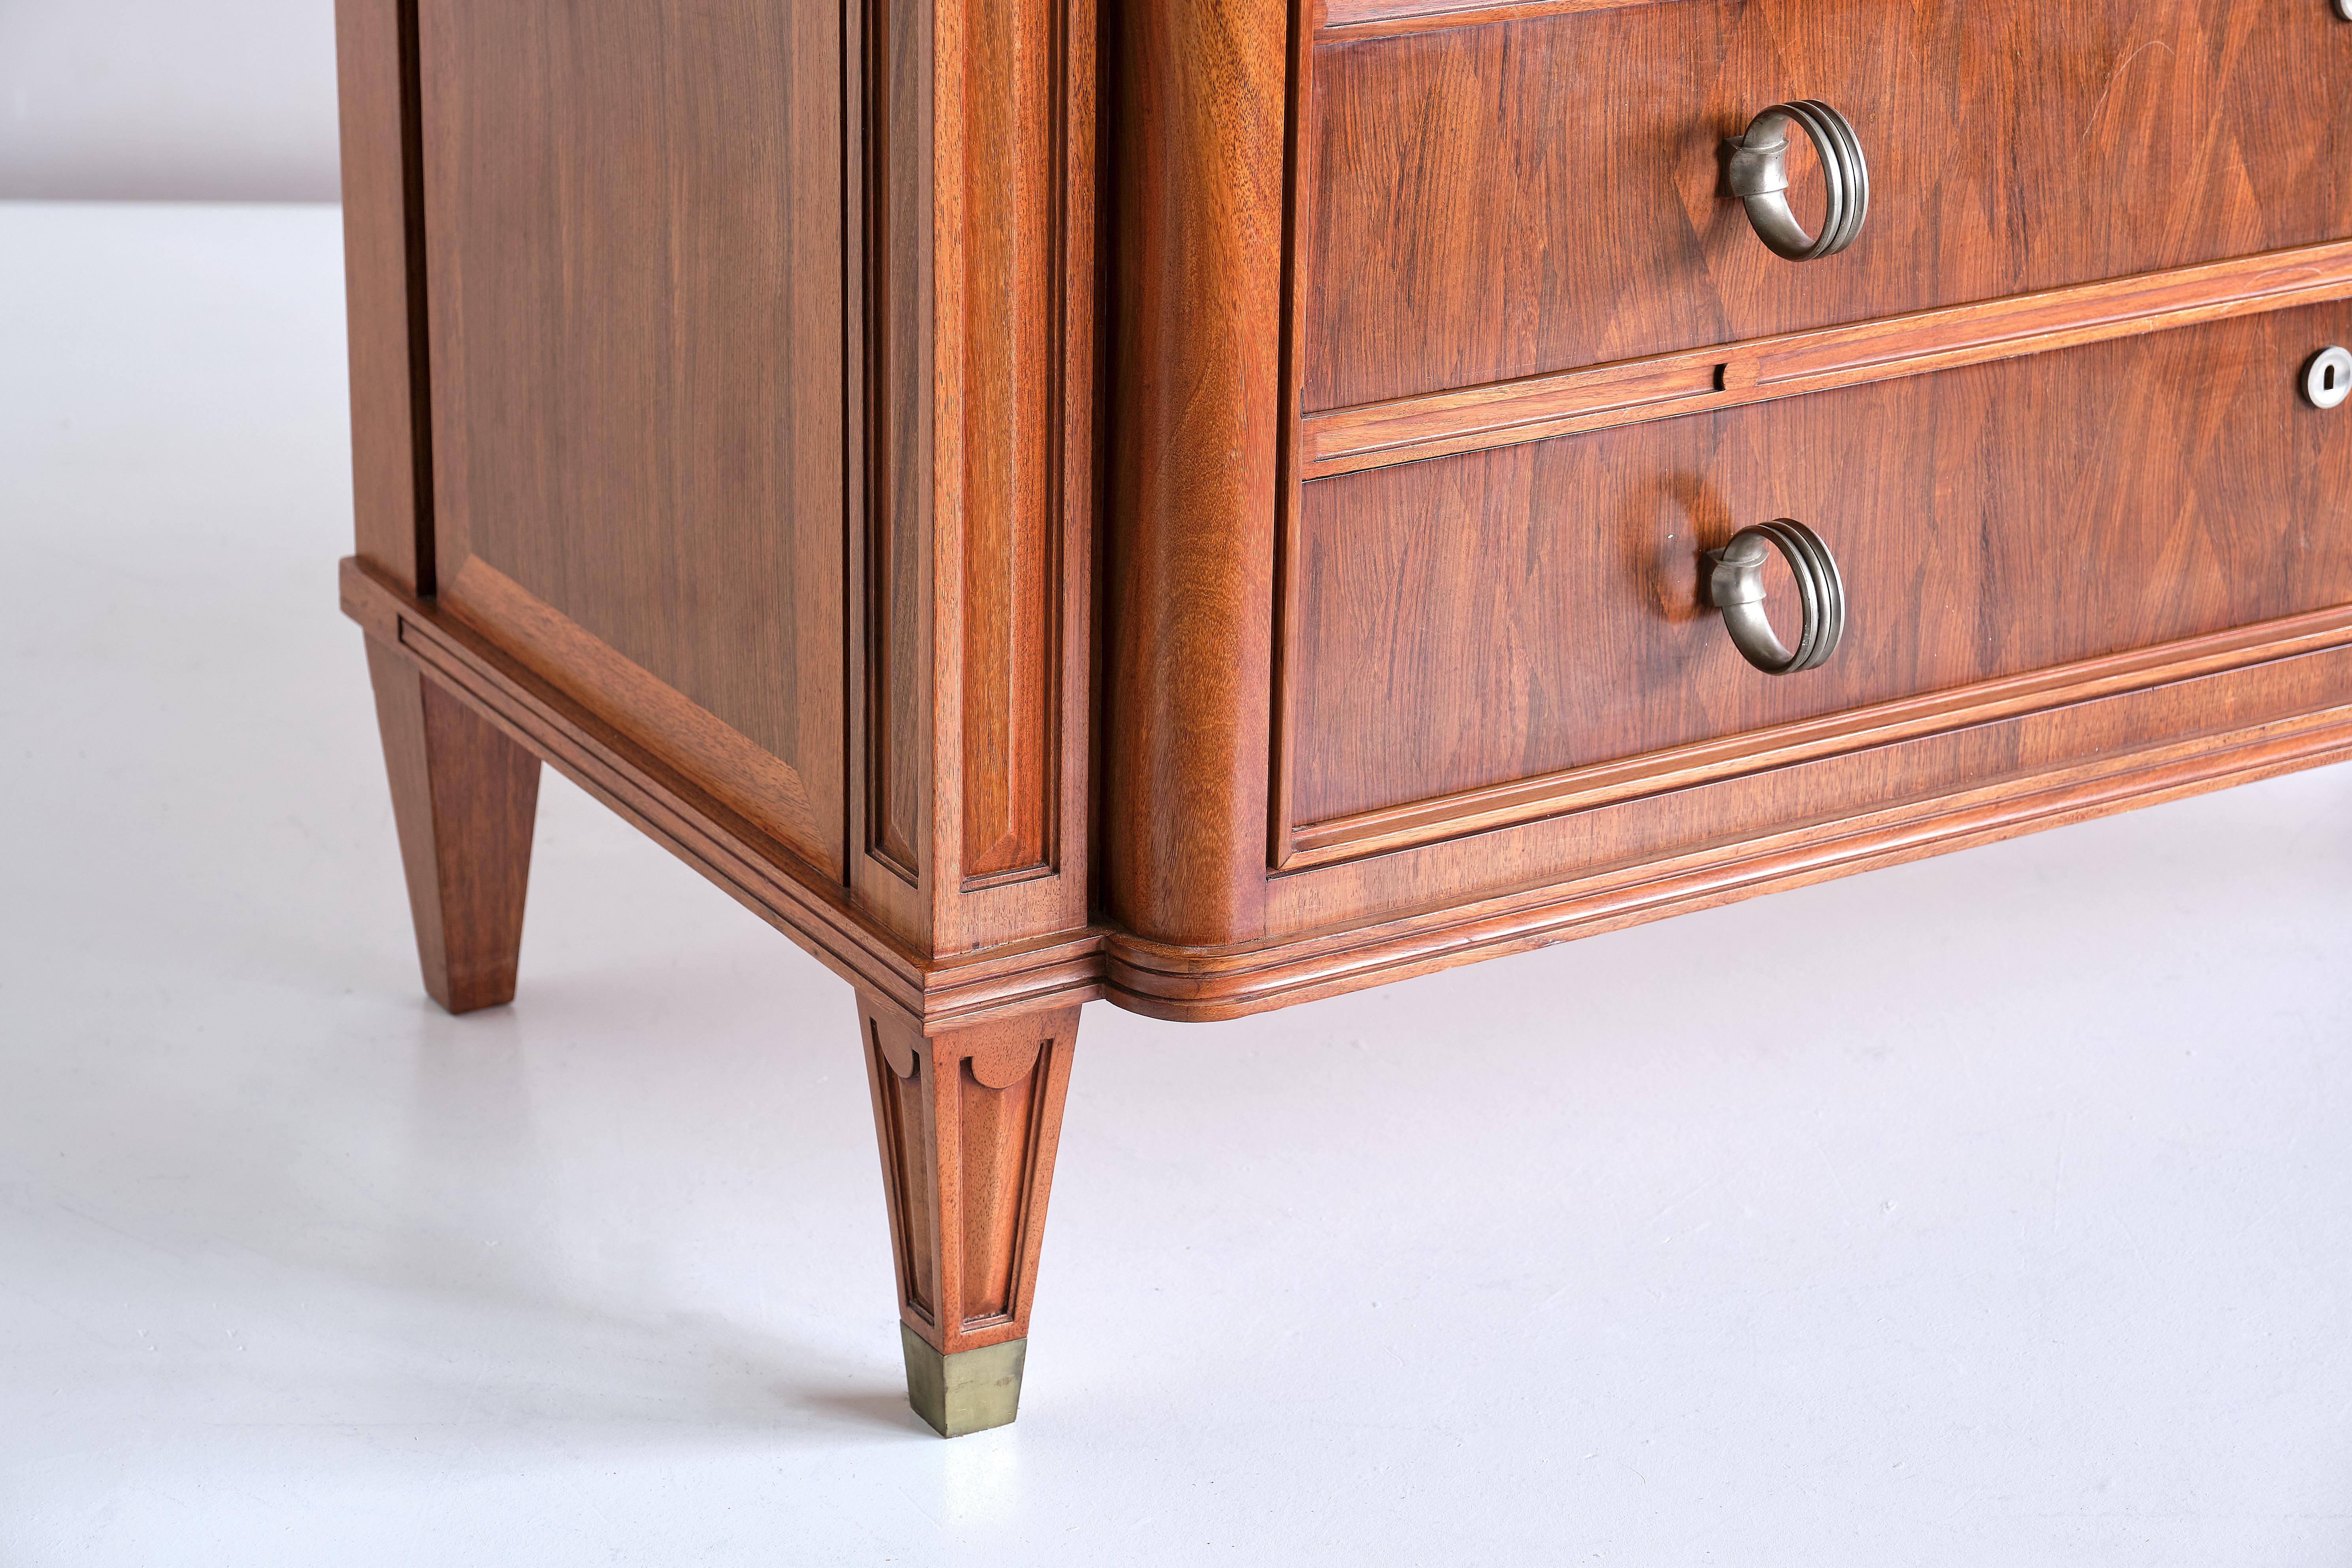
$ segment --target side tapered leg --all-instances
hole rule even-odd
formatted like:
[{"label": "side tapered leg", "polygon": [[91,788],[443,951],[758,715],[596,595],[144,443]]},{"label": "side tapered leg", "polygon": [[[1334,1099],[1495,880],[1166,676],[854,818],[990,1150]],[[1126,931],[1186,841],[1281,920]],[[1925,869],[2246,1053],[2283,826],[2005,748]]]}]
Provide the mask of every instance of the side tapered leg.
[{"label": "side tapered leg", "polygon": [[513,998],[540,773],[540,760],[431,680],[410,659],[370,638],[367,651],[425,988],[453,1015],[506,1004]]},{"label": "side tapered leg", "polygon": [[1078,1017],[1077,1007],[1038,1013],[928,1037],[903,1013],[861,992],[858,1001],[887,1204],[910,1404],[941,1436],[953,1436],[1010,1423],[1016,1415],[1025,1356],[1029,1316]]}]

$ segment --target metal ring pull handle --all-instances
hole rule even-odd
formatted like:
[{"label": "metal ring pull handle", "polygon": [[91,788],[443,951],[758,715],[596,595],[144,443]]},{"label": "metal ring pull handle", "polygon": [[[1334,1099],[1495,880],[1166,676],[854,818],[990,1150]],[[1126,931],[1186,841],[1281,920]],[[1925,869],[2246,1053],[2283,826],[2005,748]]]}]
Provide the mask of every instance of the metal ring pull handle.
[{"label": "metal ring pull handle", "polygon": [[[1774,254],[1801,263],[1835,255],[1851,246],[1861,233],[1870,203],[1867,164],[1853,126],[1840,111],[1817,100],[1775,104],[1754,118],[1743,136],[1730,142],[1728,179],[1731,191],[1743,199],[1752,226]],[[1826,215],[1818,237],[1808,233],[1793,215],[1787,198],[1788,129],[1793,123],[1813,144],[1828,192]]]},{"label": "metal ring pull handle", "polygon": [[[1732,640],[1751,665],[1769,675],[1789,675],[1819,668],[1833,654],[1842,637],[1845,617],[1842,577],[1828,549],[1812,531],[1795,520],[1782,519],[1742,529],[1727,546],[1704,557],[1712,566],[1707,580],[1710,603],[1721,609]],[[1764,568],[1775,548],[1785,558],[1796,580],[1802,620],[1795,649],[1784,647],[1765,613]]]}]

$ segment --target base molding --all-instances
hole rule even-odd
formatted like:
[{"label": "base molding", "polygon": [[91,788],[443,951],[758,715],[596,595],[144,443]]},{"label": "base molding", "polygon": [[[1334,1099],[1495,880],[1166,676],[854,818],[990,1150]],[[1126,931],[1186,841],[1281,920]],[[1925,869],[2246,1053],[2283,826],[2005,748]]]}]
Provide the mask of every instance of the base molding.
[{"label": "base molding", "polygon": [[[945,959],[915,953],[852,903],[841,885],[711,800],[682,774],[452,617],[407,595],[353,558],[342,563],[342,605],[383,651],[394,653],[635,825],[863,992],[891,1005],[928,1037],[1098,998],[1163,1020],[1202,1021],[1244,1016],[1771,892],[2352,758],[2352,689],[2327,705],[2139,745],[2050,759],[1965,789],[1922,795],[1842,818],[1774,828],[1683,853],[1419,911],[1387,912],[1281,937],[1221,947],[1175,946],[1097,924]],[[2200,678],[2258,692],[2298,661],[2251,650],[2247,664]]]}]

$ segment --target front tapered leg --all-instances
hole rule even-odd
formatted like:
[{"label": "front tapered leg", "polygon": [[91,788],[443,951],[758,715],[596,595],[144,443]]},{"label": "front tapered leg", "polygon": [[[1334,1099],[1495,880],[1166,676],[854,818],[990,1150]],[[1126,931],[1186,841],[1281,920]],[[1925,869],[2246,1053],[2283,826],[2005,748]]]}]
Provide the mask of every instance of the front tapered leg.
[{"label": "front tapered leg", "polygon": [[942,1436],[954,1436],[1012,1422],[1017,1411],[1031,1303],[1079,1009],[1036,1013],[928,1037],[898,1010],[861,993],[859,1005],[887,1201],[910,1404]]}]

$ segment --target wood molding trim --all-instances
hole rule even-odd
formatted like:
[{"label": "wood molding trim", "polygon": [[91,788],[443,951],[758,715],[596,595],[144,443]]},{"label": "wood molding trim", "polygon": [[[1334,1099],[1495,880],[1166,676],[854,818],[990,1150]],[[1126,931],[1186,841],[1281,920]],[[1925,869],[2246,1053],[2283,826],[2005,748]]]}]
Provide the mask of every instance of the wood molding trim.
[{"label": "wood molding trim", "polygon": [[729,808],[838,879],[837,845],[818,830],[804,784],[793,767],[758,746],[711,713],[654,678],[477,556],[467,556],[437,599],[449,612],[470,621],[528,666],[551,680],[568,680],[600,710],[613,714],[631,730],[667,736],[685,763]]},{"label": "wood molding trim", "polygon": [[866,0],[858,9],[861,156],[857,232],[862,324],[851,341],[861,345],[864,407],[858,539],[851,558],[859,626],[852,663],[858,689],[852,753],[863,776],[851,796],[859,820],[852,831],[859,861],[910,890],[896,896],[872,875],[853,875],[852,883],[876,900],[895,899],[917,933],[928,930],[927,912],[916,897],[929,849],[932,593],[930,550],[936,431],[934,400],[924,393],[934,381],[933,95],[934,44],[929,6],[919,0]]},{"label": "wood molding trim", "polygon": [[2288,721],[2202,736],[2106,759],[2092,769],[2061,770],[2049,788],[2020,792],[2017,779],[1895,808],[1830,829],[1809,826],[1575,883],[1549,886],[1537,892],[1228,953],[1193,952],[1110,937],[1106,994],[1129,1010],[1179,1022],[1245,1016],[1864,871],[2352,758],[2352,702]]},{"label": "wood molding trim", "polygon": [[423,238],[420,107],[417,91],[417,18],[415,0],[336,0],[341,181],[357,542],[359,553],[403,585],[429,596],[435,590],[432,515],[433,478]]},{"label": "wood molding trim", "polygon": [[956,291],[940,311],[961,336],[961,365],[940,383],[942,494],[937,514],[946,547],[961,524],[961,591],[939,605],[941,643],[961,650],[959,681],[941,684],[942,699],[961,705],[961,879],[967,884],[1051,872],[1058,807],[1063,526],[1073,509],[1066,449],[1087,447],[1085,402],[1071,398],[1073,369],[1082,400],[1090,391],[1084,361],[1073,361],[1071,301],[1072,268],[1070,207],[1085,192],[1070,177],[1069,5],[1063,0],[969,0],[961,9],[961,47],[940,50],[941,71],[960,73],[961,180],[940,182],[940,279]]},{"label": "wood molding trim", "polygon": [[1944,370],[2352,297],[2352,240],[2337,241],[1873,321],[1310,414],[1302,419],[1303,478],[1315,479]]},{"label": "wood molding trim", "polygon": [[[446,613],[418,602],[354,557],[341,567],[342,607],[368,632],[643,830],[835,971],[930,1037],[1009,1016],[1075,1006],[1097,995],[1153,1016],[1191,1021],[1238,1016],[1769,892],[2352,757],[2352,701],[2279,717],[2256,717],[2155,744],[2065,760],[1835,822],[1811,823],[1453,908],[1218,947],[1166,943],[1094,925],[939,960],[918,955],[844,896],[839,885],[687,782],[673,769]],[[2302,658],[2343,658],[2338,648],[2225,670],[2200,679],[2259,692]],[[2117,692],[2094,701],[2160,700],[2161,693]]]},{"label": "wood molding trim", "polygon": [[1316,43],[1335,43],[1461,26],[1661,4],[1659,0],[1324,0],[1322,22],[1315,36]]},{"label": "wood molding trim", "polygon": [[1822,717],[1781,727],[1297,826],[1290,837],[1291,852],[1278,869],[1291,871],[1476,832],[2030,713],[2352,643],[2352,606],[2344,606]]},{"label": "wood molding trim", "polygon": [[1083,629],[1088,610],[1097,457],[1095,234],[1096,34],[1093,0],[871,0],[863,22],[862,342],[866,343],[861,535],[850,551],[859,580],[854,669],[858,858],[879,874],[852,878],[859,895],[900,911],[898,927],[939,952],[976,945],[979,931],[1062,929],[1086,921],[1085,798],[1091,699]]}]

